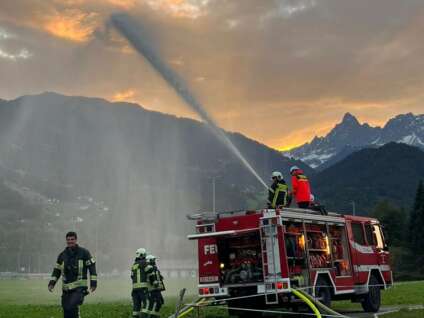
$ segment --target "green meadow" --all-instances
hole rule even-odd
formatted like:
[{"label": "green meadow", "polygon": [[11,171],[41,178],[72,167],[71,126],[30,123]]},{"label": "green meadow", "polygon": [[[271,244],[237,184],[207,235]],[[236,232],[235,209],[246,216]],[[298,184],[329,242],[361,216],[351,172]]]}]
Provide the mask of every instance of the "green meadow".
[{"label": "green meadow", "polygon": [[[20,279],[16,280],[0,280],[0,318],[62,318],[62,313],[60,305],[60,286],[51,294],[47,289],[47,280],[35,279]],[[85,298],[84,304],[81,308],[81,318],[128,318],[131,314],[130,282],[126,279],[112,278],[114,279],[100,279],[98,290]],[[410,305],[424,305],[424,281],[399,283],[393,288],[383,292],[382,306],[393,307],[401,306],[405,308],[399,312],[381,316],[388,318],[424,318],[424,310],[405,310]],[[195,277],[185,279],[166,279],[167,289],[165,293],[165,304],[161,312],[162,317],[167,317],[174,312],[178,291],[183,287],[188,288],[185,301],[189,302],[195,300],[196,282]],[[193,311],[184,317],[215,317],[228,317],[225,307],[214,308],[208,307]],[[347,301],[333,302],[333,308],[340,312],[344,312],[348,315],[352,312],[361,312],[360,304],[353,304]]]}]

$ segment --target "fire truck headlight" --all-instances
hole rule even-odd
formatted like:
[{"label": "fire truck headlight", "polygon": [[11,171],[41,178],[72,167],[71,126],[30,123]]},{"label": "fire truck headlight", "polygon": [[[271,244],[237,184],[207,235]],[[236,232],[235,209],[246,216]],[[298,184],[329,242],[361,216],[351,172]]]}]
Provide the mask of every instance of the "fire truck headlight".
[{"label": "fire truck headlight", "polygon": [[224,269],[225,268],[225,264],[224,263],[220,263],[220,269]]}]

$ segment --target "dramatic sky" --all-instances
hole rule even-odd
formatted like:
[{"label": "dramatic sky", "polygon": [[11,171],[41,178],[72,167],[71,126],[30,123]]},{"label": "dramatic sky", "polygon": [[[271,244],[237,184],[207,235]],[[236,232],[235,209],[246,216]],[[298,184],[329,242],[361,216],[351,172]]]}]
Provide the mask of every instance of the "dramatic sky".
[{"label": "dramatic sky", "polygon": [[221,126],[232,131],[237,131],[275,148],[283,149],[301,144],[314,136],[326,134],[347,111],[374,125],[382,125],[393,115],[407,112],[424,113],[424,0],[152,0],[0,0],[0,98],[12,99],[25,94],[35,94],[45,91],[53,91],[65,94],[102,97],[112,101],[127,101],[136,102],[149,109],[185,116],[196,117],[142,58],[107,23],[110,13],[126,11],[150,27],[151,39],[163,56],[187,81],[195,94]]}]

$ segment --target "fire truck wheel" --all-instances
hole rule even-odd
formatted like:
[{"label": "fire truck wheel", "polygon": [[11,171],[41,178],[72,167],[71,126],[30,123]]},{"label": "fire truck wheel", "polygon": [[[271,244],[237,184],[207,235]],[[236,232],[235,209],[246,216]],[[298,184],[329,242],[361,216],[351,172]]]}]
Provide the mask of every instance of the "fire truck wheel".
[{"label": "fire truck wheel", "polygon": [[332,306],[331,305],[331,283],[325,278],[321,276],[317,279],[317,281],[315,291],[315,295],[321,303],[328,307]]},{"label": "fire truck wheel", "polygon": [[378,312],[380,307],[381,299],[381,293],[378,280],[375,276],[371,276],[369,282],[369,291],[363,299],[361,303],[362,306],[365,312]]}]

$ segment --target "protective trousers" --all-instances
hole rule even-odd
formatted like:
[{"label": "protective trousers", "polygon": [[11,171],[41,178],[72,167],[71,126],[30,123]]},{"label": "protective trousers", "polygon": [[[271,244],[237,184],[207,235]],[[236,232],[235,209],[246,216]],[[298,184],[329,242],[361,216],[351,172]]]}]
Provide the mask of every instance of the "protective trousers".
[{"label": "protective trousers", "polygon": [[64,314],[64,318],[79,318],[80,316],[79,310],[79,306],[83,304],[84,296],[84,291],[80,289],[76,289],[74,290],[68,291],[64,291],[62,295],[62,306]]},{"label": "protective trousers", "polygon": [[147,299],[148,297],[147,288],[142,288],[144,289],[134,289],[131,294],[133,302],[133,309],[132,316],[135,317],[147,317],[147,315],[143,315],[141,309],[146,307]]},{"label": "protective trousers", "polygon": [[306,201],[304,202],[298,202],[297,204],[299,208],[305,209],[309,208],[310,204],[310,202]]},{"label": "protective trousers", "polygon": [[150,315],[149,316],[149,317],[156,318],[160,316],[160,312],[159,314],[160,309],[164,303],[164,300],[161,294],[161,290],[154,290],[150,291],[146,310],[142,310]]}]

